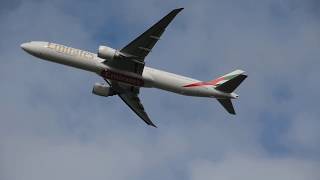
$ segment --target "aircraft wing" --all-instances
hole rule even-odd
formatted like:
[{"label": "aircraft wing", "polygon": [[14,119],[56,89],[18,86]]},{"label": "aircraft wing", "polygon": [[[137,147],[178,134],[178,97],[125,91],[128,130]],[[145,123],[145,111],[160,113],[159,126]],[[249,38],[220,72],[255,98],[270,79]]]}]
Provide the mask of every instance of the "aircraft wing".
[{"label": "aircraft wing", "polygon": [[119,94],[119,96],[134,112],[147,124],[151,126],[156,127],[150,119],[148,115],[145,111],[143,105],[142,105],[140,100],[138,96],[138,94],[131,93],[128,93],[124,94]]},{"label": "aircraft wing", "polygon": [[107,81],[112,88],[116,91],[118,92],[118,96],[122,99],[122,101],[128,105],[132,111],[133,111],[147,124],[154,127],[157,127],[151,120],[145,110],[139,98],[139,88],[132,86],[120,84],[116,82],[111,82]]},{"label": "aircraft wing", "polygon": [[145,57],[149,54],[154,46],[169,24],[174,18],[183,8],[178,9],[174,9],[159,21],[142,34],[119,51],[124,56],[118,59],[106,61],[104,63],[111,67],[138,74],[142,75],[145,63],[144,62]]},{"label": "aircraft wing", "polygon": [[119,51],[123,53],[134,56],[136,60],[141,61],[143,62],[145,57],[146,57],[157,42],[160,38],[161,34],[162,35],[166,28],[174,18],[183,8],[178,8],[180,9],[175,9],[173,10],[164,17],[150,28],[138,37],[131,42],[126,46]]}]

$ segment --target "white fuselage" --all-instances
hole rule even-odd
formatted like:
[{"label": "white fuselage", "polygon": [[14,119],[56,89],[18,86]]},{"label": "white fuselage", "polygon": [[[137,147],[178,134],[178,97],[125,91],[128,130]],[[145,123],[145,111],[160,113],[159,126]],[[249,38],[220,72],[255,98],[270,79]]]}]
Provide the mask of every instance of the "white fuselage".
[{"label": "white fuselage", "polygon": [[113,68],[103,63],[106,60],[100,58],[94,53],[89,52],[53,43],[36,41],[25,43],[21,45],[24,50],[33,55],[42,59],[66,65],[93,72],[106,79],[125,84],[142,87],[151,87],[160,89],[184,95],[204,97],[223,98],[234,98],[234,94],[221,92],[217,90],[212,86],[183,87],[189,84],[200,82],[199,80],[194,79],[171,73],[148,67],[144,67],[142,75]]}]

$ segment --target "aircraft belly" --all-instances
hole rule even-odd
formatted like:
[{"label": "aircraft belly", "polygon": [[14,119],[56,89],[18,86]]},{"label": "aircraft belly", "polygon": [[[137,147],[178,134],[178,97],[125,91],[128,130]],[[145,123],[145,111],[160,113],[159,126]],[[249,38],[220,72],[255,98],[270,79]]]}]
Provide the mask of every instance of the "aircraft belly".
[{"label": "aircraft belly", "polygon": [[214,96],[214,92],[211,89],[204,87],[189,88],[183,87],[183,85],[182,83],[178,85],[173,84],[167,81],[158,82],[160,81],[158,81],[155,86],[157,88],[180,94],[190,96],[206,97],[210,97]]},{"label": "aircraft belly", "polygon": [[71,55],[62,54],[54,52],[50,52],[52,53],[48,53],[46,57],[44,58],[50,61],[78,68],[89,71],[96,72],[100,72],[98,71],[102,68],[100,66],[99,68],[98,62],[94,59],[88,59],[79,57],[69,56]]},{"label": "aircraft belly", "polygon": [[183,86],[189,83],[198,82],[197,80],[192,79],[182,76],[150,68],[146,67],[145,66],[145,70],[142,76],[147,77],[147,76],[153,81],[150,81],[153,87],[164,90],[172,92],[179,94],[191,96],[207,97],[211,97],[214,96],[214,90],[208,87],[185,87]]},{"label": "aircraft belly", "polygon": [[141,76],[139,75],[126,72],[121,71],[119,70],[108,68],[101,70],[100,75],[105,79],[110,80],[117,81],[121,83],[131,85],[131,86],[142,87],[144,86],[145,82]]}]

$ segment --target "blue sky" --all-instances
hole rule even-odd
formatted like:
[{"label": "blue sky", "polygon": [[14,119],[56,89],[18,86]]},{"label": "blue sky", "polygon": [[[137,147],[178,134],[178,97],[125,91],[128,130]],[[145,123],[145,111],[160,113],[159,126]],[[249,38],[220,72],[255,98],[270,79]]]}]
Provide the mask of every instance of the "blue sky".
[{"label": "blue sky", "polygon": [[[2,1],[0,9],[0,83],[0,180],[78,179],[115,179],[119,180],[148,179],[179,179],[200,180],[217,179],[221,180],[238,179],[298,179],[318,180],[320,176],[320,143],[319,82],[320,32],[319,13],[320,5],[318,1],[312,0],[218,1],[201,0],[197,1],[142,0],[138,1],[82,1],[44,0],[24,1]],[[209,80],[238,68],[246,70],[250,77],[237,90],[241,97],[235,103],[237,116],[228,115],[214,99],[186,97],[154,89],[142,89],[141,98],[150,116],[159,128],[151,128],[147,126],[116,97],[102,98],[91,94],[92,85],[103,80],[94,74],[37,59],[20,50],[21,43],[33,40],[51,41],[96,52],[99,45],[104,44],[120,49],[171,10],[177,7],[185,8],[171,24],[146,61],[149,66],[181,74],[203,80]]]}]

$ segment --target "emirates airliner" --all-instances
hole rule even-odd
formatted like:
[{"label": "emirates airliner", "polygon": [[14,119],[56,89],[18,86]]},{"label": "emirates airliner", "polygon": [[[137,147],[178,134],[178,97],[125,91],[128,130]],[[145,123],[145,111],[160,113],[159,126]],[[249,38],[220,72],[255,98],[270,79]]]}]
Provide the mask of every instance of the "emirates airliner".
[{"label": "emirates airliner", "polygon": [[118,50],[105,46],[100,46],[98,50],[97,54],[82,50],[50,42],[37,41],[33,41],[21,44],[21,48],[33,56],[46,60],[70,66],[88,71],[93,72],[102,77],[106,81],[103,83],[95,83],[92,90],[93,94],[106,97],[110,96],[117,95],[147,124],[156,127],[147,114],[139,98],[139,90],[141,87],[150,88],[157,88],[179,94],[190,96],[216,98],[221,105],[231,114],[235,114],[231,99],[235,99],[239,97],[234,91],[247,76],[243,70],[237,70],[210,81],[201,81],[191,78],[163,71],[145,66],[145,59],[159,39],[169,24],[174,18],[183,8],[173,10],[150,28],[124,47]]}]

